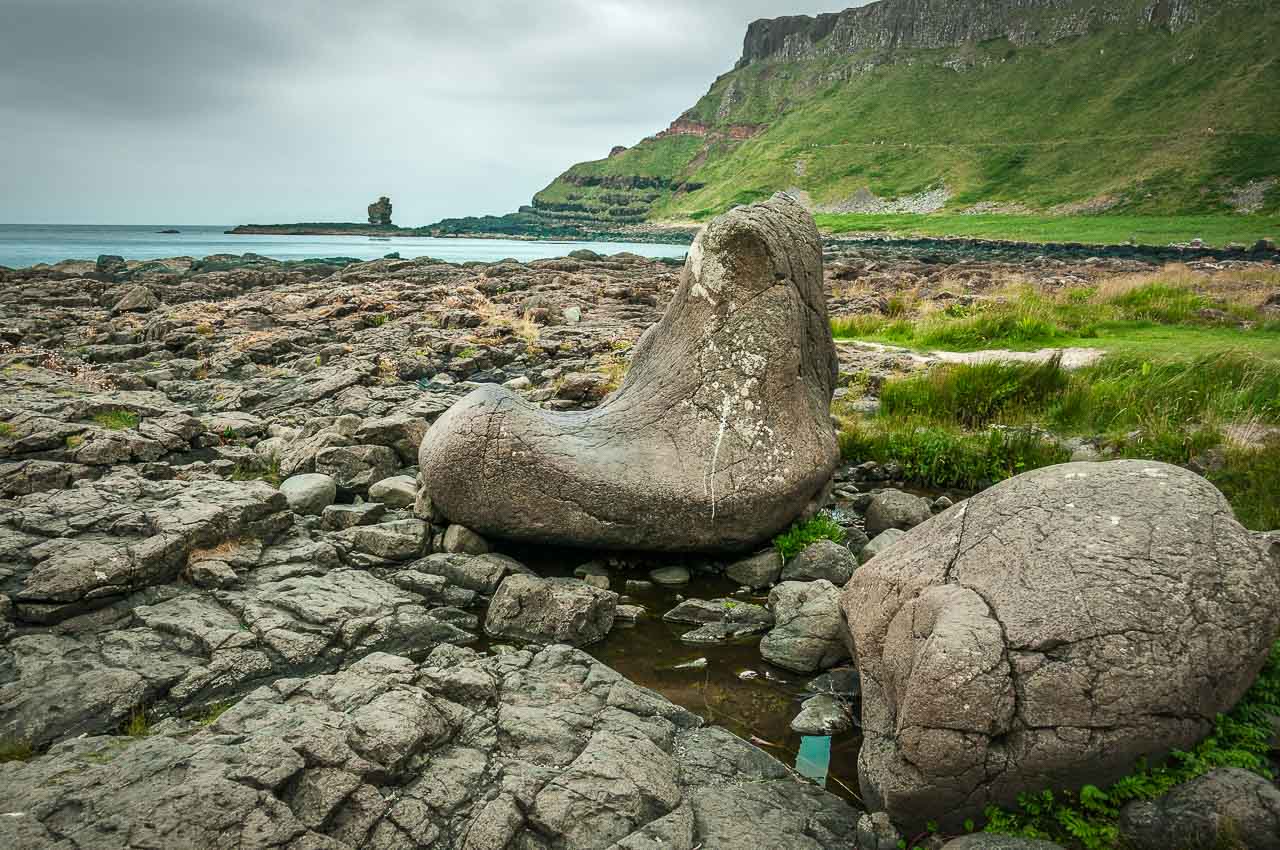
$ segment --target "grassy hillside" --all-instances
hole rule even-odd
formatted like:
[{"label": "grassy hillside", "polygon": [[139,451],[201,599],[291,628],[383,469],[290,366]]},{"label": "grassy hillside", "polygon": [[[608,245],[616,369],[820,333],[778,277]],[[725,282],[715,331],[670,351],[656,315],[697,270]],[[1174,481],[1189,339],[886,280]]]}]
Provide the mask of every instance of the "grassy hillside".
[{"label": "grassy hillside", "polygon": [[1274,42],[1280,31],[1280,8],[1266,2],[1247,3],[1175,34],[1160,28],[1135,31],[1107,30],[1049,45],[1015,45],[1004,39],[954,48],[827,56],[795,62],[755,61],[723,76],[684,117],[703,135],[676,134],[652,138],[608,159],[575,165],[535,197],[534,207],[551,218],[586,217],[623,223],[645,220],[697,221],[781,189],[805,191],[818,211],[839,212],[861,189],[888,200],[946,187],[949,213],[983,203],[1007,210],[1075,215],[1105,209],[1111,215],[1237,215],[1240,191],[1251,187],[1254,212],[1275,215],[1280,206],[1280,72]]}]

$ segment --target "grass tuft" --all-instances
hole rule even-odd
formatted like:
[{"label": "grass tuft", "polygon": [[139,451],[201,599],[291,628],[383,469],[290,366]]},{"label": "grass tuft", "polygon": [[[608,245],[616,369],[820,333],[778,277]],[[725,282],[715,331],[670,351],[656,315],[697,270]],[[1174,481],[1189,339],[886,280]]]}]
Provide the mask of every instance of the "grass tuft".
[{"label": "grass tuft", "polygon": [[266,466],[247,464],[236,464],[230,475],[230,480],[239,482],[259,480],[264,481],[278,488],[283,480],[279,458],[273,458]]},{"label": "grass tuft", "polygon": [[134,428],[139,424],[140,418],[137,413],[121,408],[101,412],[93,416],[93,420],[97,425],[110,430],[126,430]]},{"label": "grass tuft", "polygon": [[151,733],[151,725],[144,706],[137,706],[130,714],[121,727],[121,734],[129,737],[138,738],[148,737]]},{"label": "grass tuft", "polygon": [[213,724],[228,710],[235,704],[231,701],[212,703],[204,712],[194,720],[202,726],[209,726]]},{"label": "grass tuft", "polygon": [[22,739],[6,739],[0,740],[0,764],[8,762],[21,761],[26,761],[34,754],[34,750],[29,741]]},{"label": "grass tuft", "polygon": [[826,512],[821,512],[807,521],[794,523],[789,530],[774,538],[774,545],[784,562],[788,561],[812,543],[822,539],[828,539],[841,544],[846,538],[846,531]]}]

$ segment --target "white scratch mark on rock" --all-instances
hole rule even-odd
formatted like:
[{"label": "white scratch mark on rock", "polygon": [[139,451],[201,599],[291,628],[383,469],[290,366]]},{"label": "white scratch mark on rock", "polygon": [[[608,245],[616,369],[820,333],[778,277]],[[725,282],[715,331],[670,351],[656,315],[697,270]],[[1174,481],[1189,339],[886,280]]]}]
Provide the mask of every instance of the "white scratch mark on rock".
[{"label": "white scratch mark on rock", "polygon": [[709,490],[711,506],[711,521],[714,522],[716,515],[717,499],[715,491],[715,479],[718,457],[724,437],[727,425],[728,417],[732,407],[732,395],[726,391],[723,395],[723,400],[717,437],[712,454],[709,482]]}]

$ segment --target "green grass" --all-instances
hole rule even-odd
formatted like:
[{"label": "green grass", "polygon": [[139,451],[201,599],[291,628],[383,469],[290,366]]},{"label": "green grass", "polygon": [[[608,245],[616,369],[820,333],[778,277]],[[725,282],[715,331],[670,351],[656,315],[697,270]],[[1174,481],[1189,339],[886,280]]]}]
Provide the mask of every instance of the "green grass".
[{"label": "green grass", "polygon": [[1227,448],[1223,468],[1210,472],[1209,478],[1228,498],[1239,521],[1248,528],[1259,530],[1280,529],[1280,455],[1280,440],[1272,439],[1259,448]]},{"label": "green grass", "polygon": [[912,421],[900,422],[846,423],[840,434],[841,456],[850,461],[894,462],[902,466],[904,479],[927,483],[931,486],[978,490],[1004,479],[1035,468],[1065,462],[1070,454],[1056,443],[1044,439],[1036,432],[1026,429],[991,428],[978,432],[967,432],[957,427],[931,426]]},{"label": "green grass", "polygon": [[97,425],[110,430],[127,430],[137,427],[140,421],[138,414],[122,408],[96,413],[92,418]]},{"label": "green grass", "polygon": [[829,539],[841,544],[846,536],[846,532],[828,513],[820,512],[809,520],[795,523],[785,532],[775,537],[773,543],[785,563],[811,544],[822,539]]},{"label": "green grass", "polygon": [[34,751],[29,741],[22,739],[14,739],[6,738],[0,741],[0,764],[16,761],[26,761],[33,755]]},{"label": "green grass", "polygon": [[1175,751],[1165,764],[1154,766],[1142,763],[1129,775],[1105,789],[1089,785],[1075,792],[1023,794],[1016,809],[988,808],[986,831],[1055,841],[1068,846],[1081,846],[1089,850],[1110,850],[1119,846],[1118,818],[1121,807],[1131,800],[1153,799],[1218,767],[1238,767],[1274,780],[1268,760],[1272,730],[1270,716],[1280,715],[1280,642],[1276,643],[1256,682],[1230,713],[1217,716],[1212,734],[1188,752]]},{"label": "green grass", "polygon": [[0,422],[0,439],[11,439],[16,432],[16,430],[13,425],[7,422]]},{"label": "green grass", "polygon": [[1251,420],[1280,424],[1280,363],[1230,351],[1183,360],[1150,360],[1130,354],[1110,356],[1091,366],[1067,372],[1056,357],[1042,364],[1002,363],[941,365],[919,375],[887,383],[881,391],[881,415],[896,419],[918,418],[933,424],[955,424],[972,428],[998,421],[1012,425],[1034,420],[1069,434],[1103,434],[1140,427],[1169,427]]},{"label": "green grass", "polygon": [[278,488],[283,480],[279,459],[274,459],[264,466],[256,464],[237,464],[233,469],[230,475],[230,480],[240,482],[258,480],[264,481]]},{"label": "green grass", "polygon": [[1113,351],[1145,351],[1151,353],[1195,353],[1233,348],[1280,360],[1280,322],[1229,296],[1199,293],[1193,286],[1156,280],[1110,294],[1087,288],[1073,290],[1066,296],[1049,297],[1026,287],[1005,299],[984,300],[969,306],[954,305],[927,315],[906,316],[904,308],[889,311],[898,315],[862,314],[832,319],[832,333],[838,339],[864,340],[923,350],[969,351],[996,348],[1024,350],[1046,347],[1090,347]]},{"label": "green grass", "polygon": [[937,422],[956,423],[966,427],[978,427],[993,421],[1001,414],[1011,411],[1042,408],[1067,389],[1069,379],[1057,357],[1043,364],[1014,364],[994,362],[961,368],[937,368],[917,377],[889,383],[881,392],[881,411],[885,416],[899,418],[921,417]]},{"label": "green grass", "polygon": [[195,718],[195,722],[203,726],[209,726],[213,724],[228,710],[235,704],[231,701],[225,701],[212,704],[201,714]]},{"label": "green grass", "polygon": [[1070,459],[1058,438],[1078,435],[1092,439],[1115,457],[1143,458],[1185,465],[1218,452],[1222,457],[1209,467],[1208,477],[1221,489],[1244,525],[1261,531],[1280,527],[1280,438],[1273,437],[1260,445],[1240,446],[1224,442],[1223,431],[1232,424],[1280,425],[1280,361],[1228,350],[1187,359],[1152,359],[1130,354],[1110,355],[1094,365],[1067,373],[1055,360],[1042,364],[997,363],[937,366],[925,374],[889,381],[881,389],[881,411],[873,418],[844,417],[840,439],[843,457],[852,461],[896,462],[903,467],[905,477],[934,485],[975,490],[1028,470]]},{"label": "green grass", "polygon": [[1280,215],[1200,215],[1178,216],[1122,215],[964,215],[939,213],[928,215],[817,214],[815,218],[821,230],[836,235],[854,233],[876,233],[900,236],[959,237],[1044,243],[1080,243],[1100,245],[1132,244],[1160,246],[1200,239],[1207,245],[1221,247],[1233,242],[1250,247],[1261,238],[1280,239]]},{"label": "green grass", "polygon": [[121,734],[129,737],[138,738],[148,737],[151,733],[151,725],[144,706],[139,706],[132,711],[121,727]]}]

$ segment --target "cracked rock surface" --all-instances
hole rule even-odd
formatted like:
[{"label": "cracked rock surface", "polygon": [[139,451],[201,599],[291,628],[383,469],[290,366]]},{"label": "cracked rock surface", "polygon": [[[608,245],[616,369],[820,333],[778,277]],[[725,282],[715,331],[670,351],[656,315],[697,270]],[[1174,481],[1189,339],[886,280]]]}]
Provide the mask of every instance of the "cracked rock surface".
[{"label": "cracked rock surface", "polygon": [[619,390],[589,412],[556,413],[536,408],[508,389],[489,386],[477,390],[440,417],[424,439],[419,458],[421,480],[434,506],[454,522],[487,534],[534,542],[650,550],[742,550],[773,537],[820,495],[839,458],[828,410],[838,370],[823,291],[821,244],[811,216],[790,198],[780,194],[767,202],[734,210],[712,222],[694,241],[673,301],[662,318],[637,342],[629,371]]},{"label": "cracked rock surface", "polygon": [[451,850],[638,850],[642,848],[756,850],[765,834],[771,846],[825,850],[851,847],[856,813],[842,801],[796,779],[774,758],[625,679],[577,650],[557,645],[540,651],[488,655],[442,646],[420,663],[393,654],[373,653],[339,673],[276,681],[259,688],[208,724],[172,722],[148,738],[92,737],[69,739],[29,762],[0,764],[0,846],[37,850],[71,848],[221,847],[302,850],[354,848],[447,848]]},{"label": "cracked rock surface", "polygon": [[1223,496],[1207,481],[1184,469],[1148,461],[1117,461],[1103,464],[1077,463],[1037,470],[1003,482],[926,522],[855,572],[841,599],[862,677],[864,740],[858,768],[864,799],[910,829],[935,816],[953,828],[991,803],[1010,805],[1021,791],[1108,784],[1128,772],[1136,760],[1190,747],[1212,729],[1214,715],[1230,709],[1252,684],[1280,628],[1280,571],[1257,539],[1238,524]]}]

